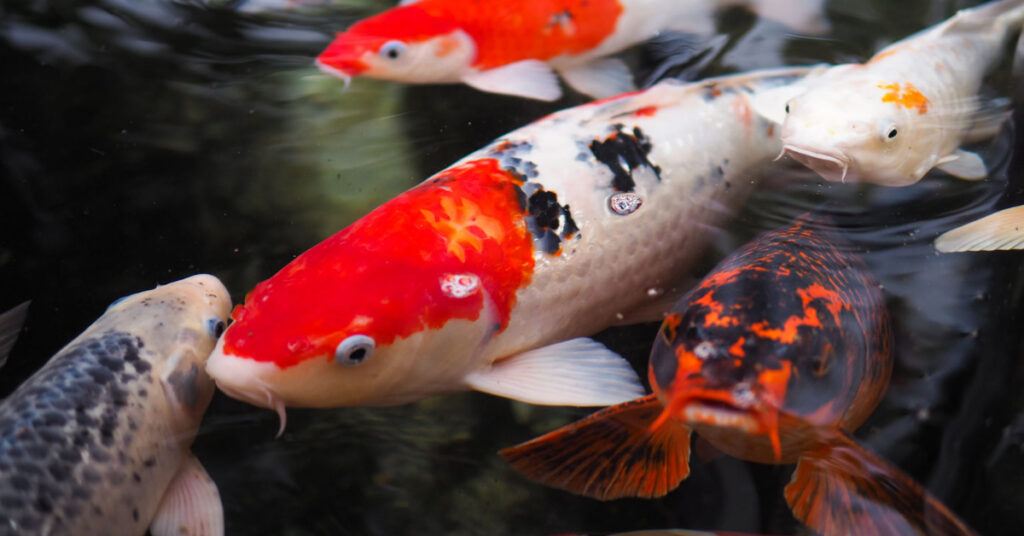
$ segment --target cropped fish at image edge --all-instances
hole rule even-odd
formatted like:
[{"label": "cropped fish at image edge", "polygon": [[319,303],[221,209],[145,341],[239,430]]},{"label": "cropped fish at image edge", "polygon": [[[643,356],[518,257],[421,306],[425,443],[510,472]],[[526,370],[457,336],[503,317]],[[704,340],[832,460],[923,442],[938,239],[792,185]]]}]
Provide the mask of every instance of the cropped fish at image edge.
[{"label": "cropped fish at image edge", "polygon": [[86,534],[141,535],[149,529],[154,536],[189,534],[196,536],[220,536],[224,531],[223,512],[217,487],[189,448],[215,387],[204,371],[204,362],[222,331],[231,305],[229,294],[217,277],[198,275],[119,299],[84,332],[68,344],[0,404],[0,535],[82,535]]}]

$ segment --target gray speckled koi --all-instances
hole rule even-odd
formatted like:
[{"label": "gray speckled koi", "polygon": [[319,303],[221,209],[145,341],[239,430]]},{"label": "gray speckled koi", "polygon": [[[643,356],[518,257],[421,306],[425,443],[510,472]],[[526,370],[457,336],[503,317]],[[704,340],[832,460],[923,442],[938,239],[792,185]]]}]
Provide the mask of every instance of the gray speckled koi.
[{"label": "gray speckled koi", "polygon": [[199,275],[117,300],[98,320],[60,351],[0,404],[0,535],[120,534],[141,536],[149,527],[154,534],[223,534],[223,514],[216,486],[188,450],[213,391],[213,384],[204,371],[204,363],[223,327],[230,308],[230,296],[222,284],[213,276]]}]

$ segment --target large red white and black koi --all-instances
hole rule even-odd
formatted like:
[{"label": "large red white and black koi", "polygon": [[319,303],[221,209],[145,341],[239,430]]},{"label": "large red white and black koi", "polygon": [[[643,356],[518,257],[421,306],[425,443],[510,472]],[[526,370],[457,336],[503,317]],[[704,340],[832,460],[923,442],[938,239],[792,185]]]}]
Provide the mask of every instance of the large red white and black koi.
[{"label": "large red white and black koi", "polygon": [[440,393],[472,388],[533,403],[564,405],[608,405],[642,394],[634,372],[622,358],[584,336],[632,319],[659,319],[671,303],[663,295],[699,256],[711,229],[723,224],[781,148],[776,126],[754,114],[752,101],[799,77],[806,69],[788,69],[725,77],[689,85],[668,81],[644,91],[562,111],[506,135],[390,201],[303,254],[252,290],[208,362],[207,371],[227,394],[268,408],[396,405]]}]

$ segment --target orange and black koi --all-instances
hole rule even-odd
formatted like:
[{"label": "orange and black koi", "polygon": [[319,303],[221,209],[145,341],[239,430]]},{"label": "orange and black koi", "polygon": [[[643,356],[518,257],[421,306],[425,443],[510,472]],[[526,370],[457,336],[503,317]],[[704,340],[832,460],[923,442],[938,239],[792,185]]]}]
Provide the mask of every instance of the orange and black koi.
[{"label": "orange and black koi", "polygon": [[822,534],[973,534],[958,518],[901,471],[854,443],[847,434],[862,424],[882,398],[888,386],[892,365],[892,331],[881,293],[860,259],[808,220],[800,220],[788,228],[769,232],[729,256],[678,303],[663,323],[651,355],[649,375],[655,394],[606,409],[540,438],[501,452],[517,471],[543,483],[602,500],[624,497],[660,497],[675,488],[689,473],[690,432],[695,431],[720,450],[741,459],[769,464],[798,463],[784,496],[797,519]]}]

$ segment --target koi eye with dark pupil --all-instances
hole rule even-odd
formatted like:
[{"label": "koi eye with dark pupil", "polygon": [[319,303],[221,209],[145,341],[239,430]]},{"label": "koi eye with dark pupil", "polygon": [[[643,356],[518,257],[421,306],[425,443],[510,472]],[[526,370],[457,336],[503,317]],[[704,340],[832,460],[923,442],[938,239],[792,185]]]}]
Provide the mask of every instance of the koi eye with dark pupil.
[{"label": "koi eye with dark pupil", "polygon": [[890,139],[892,139],[896,137],[898,133],[897,129],[893,128],[894,129],[889,130],[886,136]]},{"label": "koi eye with dark pupil", "polygon": [[207,332],[215,338],[218,338],[222,335],[226,328],[226,325],[222,319],[214,317],[207,320]]},{"label": "koi eye with dark pupil", "polygon": [[344,366],[352,366],[360,364],[372,356],[375,346],[375,341],[370,337],[363,335],[352,335],[338,344],[335,354],[335,361]]},{"label": "koi eye with dark pupil", "polygon": [[395,60],[399,58],[404,52],[406,48],[405,44],[399,41],[389,41],[382,46],[379,51],[379,55],[388,59]]}]

